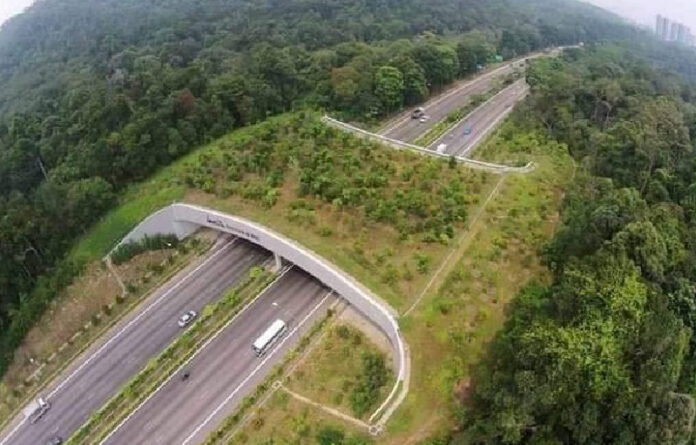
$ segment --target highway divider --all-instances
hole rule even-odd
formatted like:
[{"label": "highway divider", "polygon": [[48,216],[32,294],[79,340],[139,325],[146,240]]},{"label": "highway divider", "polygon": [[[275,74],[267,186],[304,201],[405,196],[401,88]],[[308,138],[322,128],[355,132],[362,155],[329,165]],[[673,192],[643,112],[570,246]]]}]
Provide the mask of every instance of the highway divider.
[{"label": "highway divider", "polygon": [[153,359],[133,378],[77,431],[67,440],[66,445],[84,445],[101,443],[151,396],[156,390],[162,386],[185,365],[213,338],[228,325],[231,320],[246,307],[248,303],[267,288],[288,269],[284,269],[279,276],[259,267],[254,267],[243,281],[231,289],[218,301],[205,307],[196,322],[192,325],[157,357]]}]

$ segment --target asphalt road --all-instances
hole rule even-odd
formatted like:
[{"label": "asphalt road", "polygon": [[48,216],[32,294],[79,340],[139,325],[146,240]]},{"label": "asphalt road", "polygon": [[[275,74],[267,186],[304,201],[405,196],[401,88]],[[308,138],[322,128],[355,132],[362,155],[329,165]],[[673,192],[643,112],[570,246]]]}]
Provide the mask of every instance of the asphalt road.
[{"label": "asphalt road", "polygon": [[217,246],[200,266],[193,269],[185,269],[154,294],[130,321],[117,326],[107,335],[108,340],[68,376],[47,396],[53,407],[36,423],[24,422],[5,443],[9,445],[42,445],[55,436],[68,437],[86,421],[92,412],[98,409],[147,363],[168,345],[183,331],[176,324],[180,314],[191,309],[198,311],[220,296],[246,274],[251,267],[261,263],[271,256],[267,251],[241,240],[233,239]]},{"label": "asphalt road", "polygon": [[[529,89],[524,79],[512,84],[475,110],[464,120],[456,125],[451,129],[431,144],[428,148],[435,151],[440,144],[446,144],[445,153],[458,156],[468,156],[478,145],[512,109],[514,105],[528,94]],[[466,134],[467,127],[471,133]]]},{"label": "asphalt road", "polygon": [[[135,412],[103,443],[110,445],[183,445],[200,443],[231,413],[242,399],[253,391],[283,356],[286,351],[294,346],[301,337],[336,299],[321,283],[295,266],[280,278],[243,311],[219,335],[197,354],[191,362],[175,375]],[[251,349],[252,342],[278,317],[288,324],[287,334],[261,357],[257,357]],[[187,380],[182,380],[181,375],[185,370],[191,374]]]},{"label": "asphalt road", "polygon": [[[418,119],[412,119],[411,114],[415,106],[397,120],[379,133],[382,135],[394,139],[406,142],[412,142],[449,114],[463,106],[473,95],[482,94],[490,90],[495,82],[501,77],[511,73],[517,69],[523,69],[524,61],[514,61],[514,69],[511,62],[460,85],[445,93],[430,100],[422,105],[428,118],[426,122],[420,123]],[[521,63],[523,68],[518,68]]]}]

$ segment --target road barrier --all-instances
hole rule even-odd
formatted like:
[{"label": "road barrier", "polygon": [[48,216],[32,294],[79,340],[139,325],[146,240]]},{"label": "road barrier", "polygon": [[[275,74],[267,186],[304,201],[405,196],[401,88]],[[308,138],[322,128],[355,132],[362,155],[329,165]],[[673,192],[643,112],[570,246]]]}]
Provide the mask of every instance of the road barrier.
[{"label": "road barrier", "polygon": [[530,162],[522,167],[509,166],[481,161],[459,156],[454,156],[430,150],[424,147],[408,143],[367,131],[324,115],[323,122],[330,126],[364,137],[371,139],[389,146],[398,150],[406,149],[424,155],[447,160],[454,158],[457,162],[465,165],[471,168],[483,170],[496,174],[515,173],[526,173],[534,170],[534,163]]},{"label": "road barrier", "polygon": [[127,242],[138,241],[145,237],[160,234],[174,234],[181,239],[191,234],[201,226],[229,233],[261,246],[296,265],[313,276],[340,295],[383,331],[390,341],[395,351],[395,359],[397,370],[397,379],[393,388],[386,400],[372,415],[371,420],[383,426],[399,404],[403,401],[408,390],[410,373],[410,364],[407,347],[402,338],[396,318],[396,311],[332,263],[288,238],[252,221],[204,207],[182,203],[175,203],[152,214],[132,230],[114,249]]}]

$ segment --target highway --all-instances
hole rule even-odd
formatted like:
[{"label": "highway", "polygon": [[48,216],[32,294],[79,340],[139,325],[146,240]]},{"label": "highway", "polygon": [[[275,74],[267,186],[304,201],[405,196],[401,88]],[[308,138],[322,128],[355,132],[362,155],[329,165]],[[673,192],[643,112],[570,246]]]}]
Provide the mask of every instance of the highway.
[{"label": "highway", "polygon": [[270,258],[270,253],[245,241],[226,238],[215,246],[203,261],[190,266],[179,273],[112,329],[99,344],[89,350],[56,381],[57,385],[44,395],[53,406],[35,425],[23,421],[0,444],[5,445],[42,445],[55,436],[66,438],[76,431],[81,425],[148,362],[173,341],[183,330],[177,326],[177,318],[184,312],[191,309],[199,312],[203,307],[216,299],[248,273],[250,268]]},{"label": "highway", "polygon": [[417,119],[411,119],[411,113],[414,108],[403,114],[395,122],[391,123],[379,133],[384,136],[406,142],[412,142],[441,120],[454,111],[464,106],[473,95],[485,93],[491,89],[494,83],[503,76],[513,73],[514,70],[519,69],[525,65],[524,60],[507,63],[498,68],[459,85],[441,95],[435,97],[422,105],[428,118],[426,122],[422,123]]},{"label": "highway", "polygon": [[[467,117],[455,125],[448,131],[432,143],[428,148],[435,151],[440,144],[446,144],[445,153],[462,157],[468,157],[477,146],[497,125],[513,108],[516,103],[527,96],[529,89],[526,83],[523,79],[512,84],[475,110]],[[470,133],[466,134],[468,128]]]},{"label": "highway", "polygon": [[[225,419],[245,396],[249,395],[282,358],[285,353],[297,344],[302,334],[312,327],[313,322],[321,318],[336,297],[320,283],[297,267],[293,267],[283,275],[253,302],[188,364],[127,419],[103,444],[114,445],[175,445],[198,444]],[[288,333],[261,357],[257,357],[251,348],[252,342],[278,317],[288,324]],[[184,381],[180,375],[187,370],[191,376]]]}]

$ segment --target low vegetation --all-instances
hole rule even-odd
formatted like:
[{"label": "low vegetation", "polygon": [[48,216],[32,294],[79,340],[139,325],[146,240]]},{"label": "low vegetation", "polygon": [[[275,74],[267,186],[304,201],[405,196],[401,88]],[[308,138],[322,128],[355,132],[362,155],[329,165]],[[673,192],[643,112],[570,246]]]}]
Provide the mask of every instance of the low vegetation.
[{"label": "low vegetation", "polygon": [[503,324],[508,313],[507,309],[517,292],[531,282],[548,282],[549,275],[537,254],[551,236],[558,221],[558,213],[563,191],[572,177],[574,166],[565,146],[549,139],[537,130],[528,130],[518,122],[508,122],[478,153],[487,160],[505,161],[516,158],[532,159],[538,166],[533,172],[523,175],[510,175],[503,178],[498,191],[483,211],[479,220],[460,241],[461,254],[444,279],[431,289],[411,314],[400,321],[412,358],[412,375],[409,395],[401,408],[390,421],[381,442],[395,445],[418,442],[434,434],[450,435],[453,420],[461,411],[461,405],[469,400],[472,381],[471,369],[486,352],[488,344]]},{"label": "low vegetation", "polygon": [[284,384],[293,391],[317,403],[333,407],[347,414],[365,420],[386,396],[391,387],[394,377],[384,353],[359,330],[341,322],[329,331],[288,377]]},{"label": "low vegetation", "polygon": [[465,228],[468,216],[480,201],[480,196],[492,189],[493,175],[409,153],[394,151],[323,125],[317,114],[302,112],[271,119],[259,125],[235,132],[190,155],[125,196],[123,206],[109,214],[75,250],[75,256],[107,250],[124,233],[113,230],[118,227],[125,231],[157,207],[157,201],[163,206],[175,199],[211,207],[252,219],[292,238],[337,264],[398,308],[408,307],[416,290],[425,285],[432,267],[439,262],[454,237]]},{"label": "low vegetation", "polygon": [[295,399],[285,392],[277,391],[268,400],[243,429],[231,440],[226,444],[231,445],[282,445],[296,443],[306,445],[372,445],[376,443],[366,432],[350,425],[344,425],[341,421],[317,408]]}]

